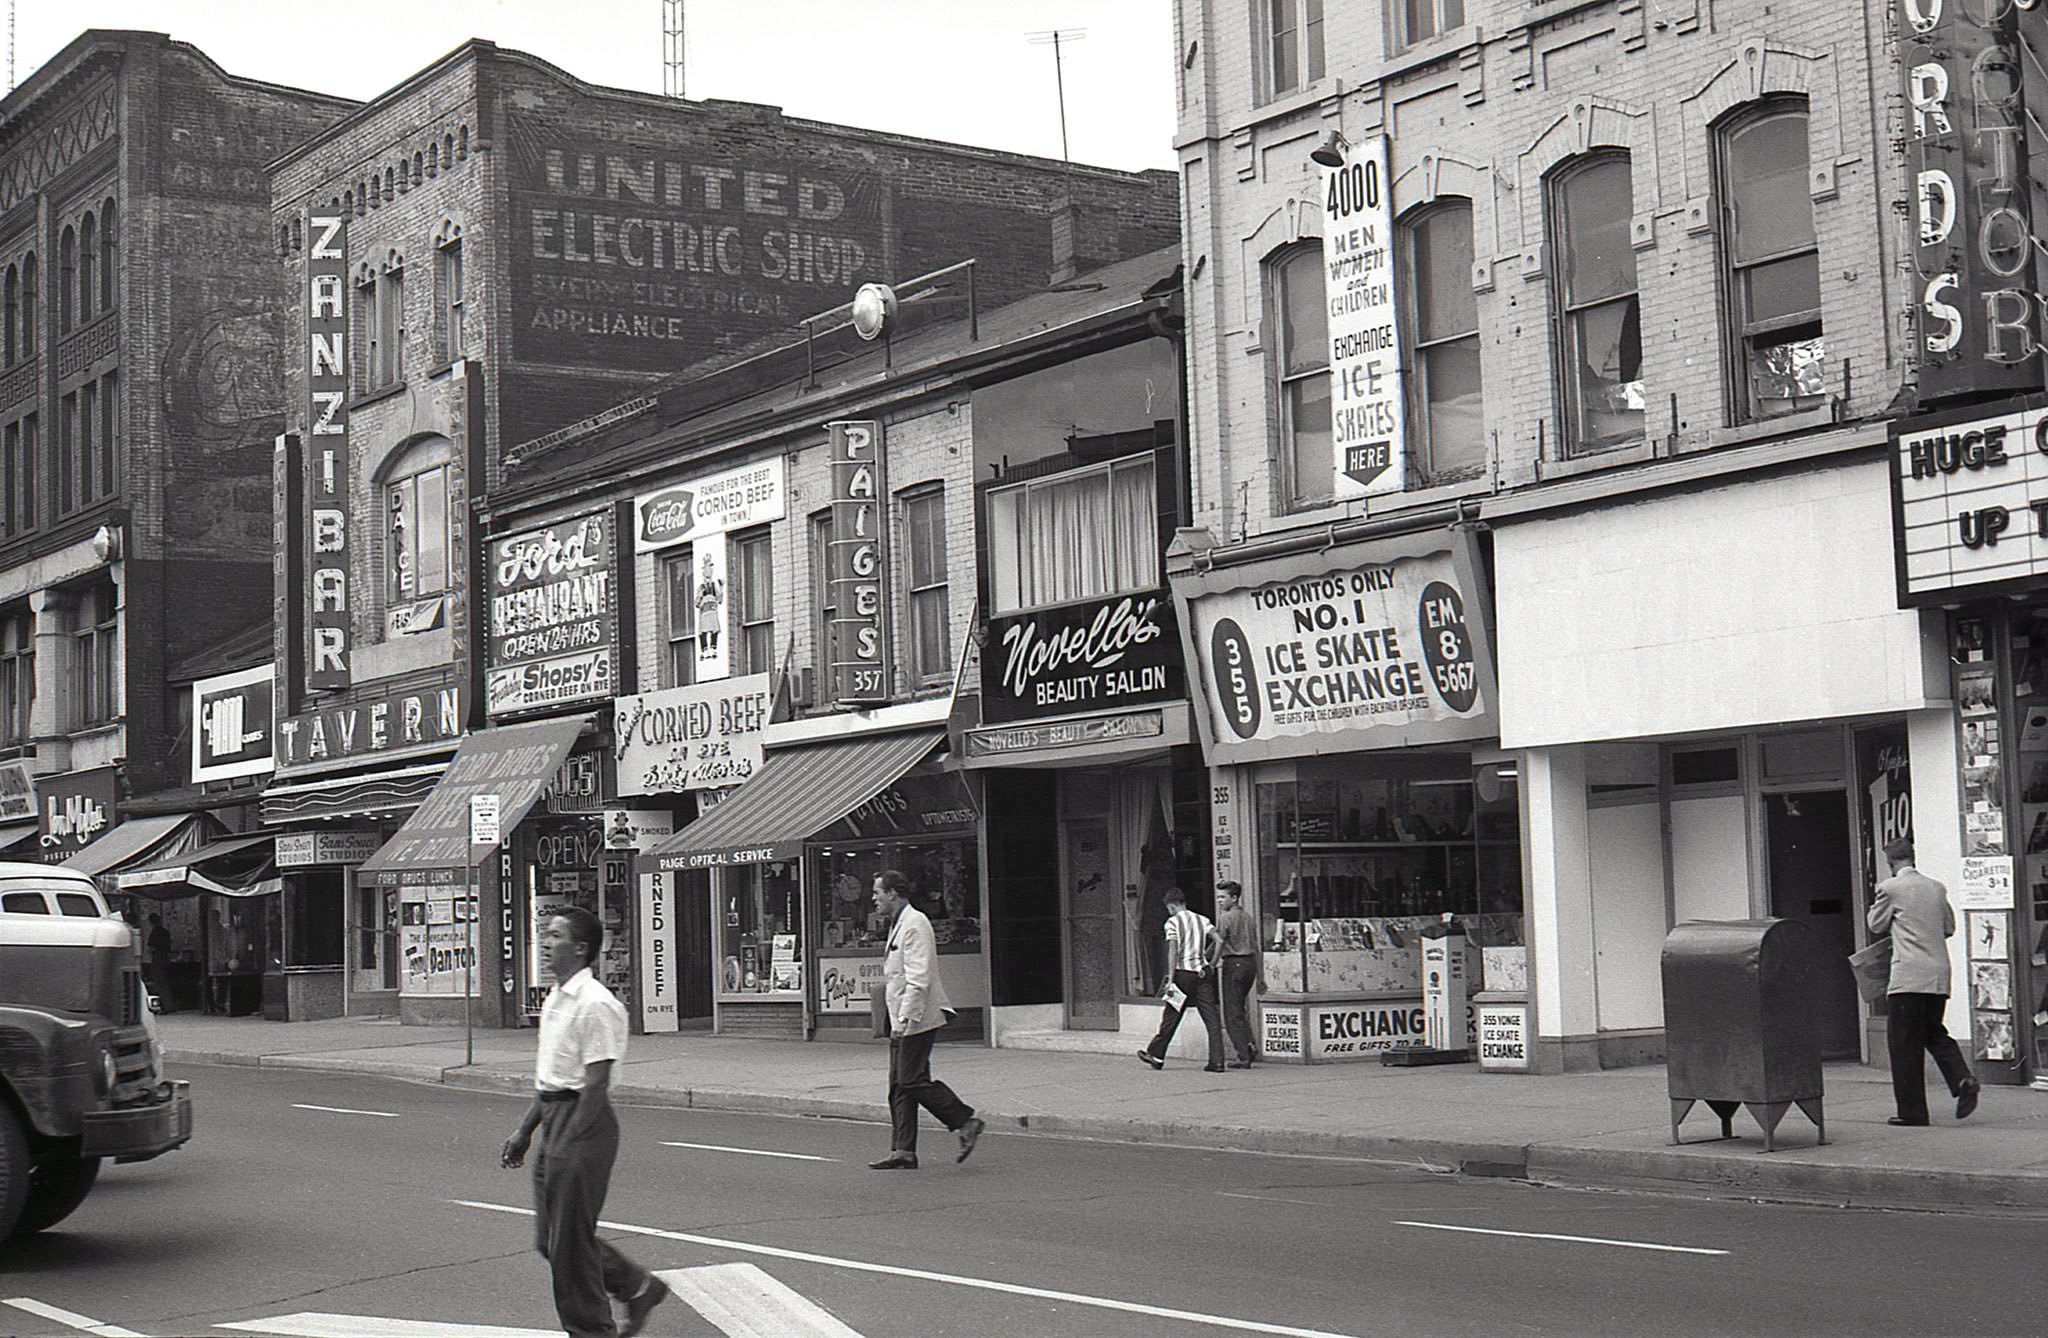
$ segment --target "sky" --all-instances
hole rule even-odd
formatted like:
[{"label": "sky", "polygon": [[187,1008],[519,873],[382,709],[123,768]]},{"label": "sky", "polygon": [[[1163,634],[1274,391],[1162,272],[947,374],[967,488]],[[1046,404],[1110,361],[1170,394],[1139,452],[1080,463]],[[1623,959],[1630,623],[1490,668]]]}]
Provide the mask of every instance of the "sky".
[{"label": "sky", "polygon": [[[1033,34],[1081,29],[1079,40],[1061,42],[1070,153],[1075,161],[1131,170],[1174,167],[1173,0],[686,0],[686,96],[770,103],[795,116],[1057,158],[1060,154],[1059,100],[1052,47],[1030,42]],[[532,53],[592,83],[659,93],[663,86],[662,0],[365,0],[295,4],[287,0],[12,0],[16,12],[15,81],[23,79],[87,27],[150,29],[196,45],[230,73],[360,99],[373,97],[473,36]]]}]

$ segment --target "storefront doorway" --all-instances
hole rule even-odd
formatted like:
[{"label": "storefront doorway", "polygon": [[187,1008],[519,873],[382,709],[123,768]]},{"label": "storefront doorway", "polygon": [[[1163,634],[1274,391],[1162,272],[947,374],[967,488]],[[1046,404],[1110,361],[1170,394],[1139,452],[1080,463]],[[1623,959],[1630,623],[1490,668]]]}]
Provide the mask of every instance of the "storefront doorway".
[{"label": "storefront doorway", "polygon": [[1854,873],[1851,818],[1847,793],[1838,788],[1775,792],[1764,796],[1770,915],[1806,924],[1810,931],[1818,978],[1818,1027],[1823,1057],[1853,1059],[1860,1056],[1858,995],[1847,957],[1856,950]]},{"label": "storefront doorway", "polygon": [[1061,872],[1064,956],[1066,964],[1066,1025],[1072,1029],[1118,1029],[1120,1017],[1118,998],[1121,984],[1118,957],[1119,880],[1114,876],[1109,822],[1103,817],[1064,819],[1061,829]]}]

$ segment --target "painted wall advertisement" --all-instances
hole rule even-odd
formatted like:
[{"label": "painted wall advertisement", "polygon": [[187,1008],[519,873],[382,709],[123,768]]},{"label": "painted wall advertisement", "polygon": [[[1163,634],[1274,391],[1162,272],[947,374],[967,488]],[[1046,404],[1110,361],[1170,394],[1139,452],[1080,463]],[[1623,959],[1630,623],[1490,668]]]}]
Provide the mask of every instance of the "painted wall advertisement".
[{"label": "painted wall advertisement", "polygon": [[1335,495],[1339,500],[1403,491],[1406,486],[1406,415],[1395,287],[1394,226],[1387,136],[1353,145],[1342,166],[1323,168],[1325,293],[1329,344],[1330,412],[1336,472]]},{"label": "painted wall advertisement", "polygon": [[315,214],[308,218],[307,371],[309,400],[306,441],[306,570],[309,575],[307,689],[317,692],[346,688],[350,681],[352,610],[348,580],[348,553],[350,482],[347,403],[349,366],[345,218]]},{"label": "painted wall advertisement", "polygon": [[1478,612],[1450,554],[1436,552],[1200,596],[1190,601],[1191,634],[1215,755],[1223,761],[1251,746],[1264,746],[1262,756],[1327,748],[1332,732],[1398,733],[1419,726],[1444,725],[1442,737],[1483,732],[1492,708],[1492,675],[1475,621]]},{"label": "painted wall advertisement", "polygon": [[638,553],[660,552],[690,543],[688,569],[668,577],[685,585],[683,604],[690,612],[695,635],[694,679],[703,683],[727,678],[731,667],[729,629],[733,588],[729,566],[727,537],[731,532],[782,518],[785,512],[784,462],[778,457],[664,488],[635,498],[635,546]]},{"label": "painted wall advertisement", "polygon": [[988,646],[982,656],[983,719],[996,722],[1074,714],[1181,699],[1185,693],[1177,629],[1168,597],[1162,592],[1127,595],[990,619]]},{"label": "painted wall advertisement", "polygon": [[193,683],[191,777],[194,784],[269,773],[275,766],[272,710],[273,666],[267,665],[201,680]]},{"label": "painted wall advertisement", "polygon": [[687,137],[652,146],[613,138],[578,140],[564,136],[559,110],[546,116],[513,114],[505,127],[510,153],[514,343],[522,360],[661,373],[792,326],[806,315],[838,305],[864,280],[884,277],[883,184],[875,174],[763,156],[736,158],[730,141],[696,148]]},{"label": "painted wall advertisement", "polygon": [[828,423],[832,529],[826,560],[833,604],[832,700],[846,706],[871,706],[889,700],[888,639],[884,621],[885,557],[881,498],[882,424],[865,420]]},{"label": "painted wall advertisement", "polygon": [[751,778],[763,763],[762,737],[772,706],[771,676],[759,674],[617,698],[614,708],[614,733],[620,795],[648,795],[735,786]]},{"label": "painted wall advertisement", "polygon": [[612,518],[607,511],[597,511],[493,541],[487,563],[489,614],[487,710],[494,715],[610,697],[616,684],[617,601]]}]

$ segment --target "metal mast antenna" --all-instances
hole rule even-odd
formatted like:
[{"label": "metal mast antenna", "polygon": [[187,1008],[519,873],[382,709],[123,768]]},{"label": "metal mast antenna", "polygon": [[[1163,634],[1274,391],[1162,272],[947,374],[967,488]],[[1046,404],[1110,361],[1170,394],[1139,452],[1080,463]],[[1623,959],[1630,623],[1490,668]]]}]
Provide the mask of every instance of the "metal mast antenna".
[{"label": "metal mast antenna", "polygon": [[663,90],[664,96],[680,99],[685,96],[685,0],[662,0],[664,25],[663,42],[664,77]]},{"label": "metal mast antenna", "polygon": [[1067,119],[1064,98],[1062,44],[1078,42],[1085,39],[1087,31],[1084,27],[1048,30],[1027,34],[1027,40],[1034,45],[1051,45],[1055,59],[1055,64],[1063,163],[1070,171],[1071,161],[1068,143]]}]

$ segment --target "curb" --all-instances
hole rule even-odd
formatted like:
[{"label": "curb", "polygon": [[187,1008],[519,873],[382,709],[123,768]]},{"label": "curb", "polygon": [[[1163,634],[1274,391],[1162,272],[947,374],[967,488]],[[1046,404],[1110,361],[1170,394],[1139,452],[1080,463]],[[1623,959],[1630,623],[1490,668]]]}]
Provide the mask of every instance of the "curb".
[{"label": "curb", "polygon": [[[1751,1198],[1920,1211],[2048,1212],[2048,1175],[2018,1175],[1919,1168],[1825,1164],[1767,1157],[1603,1148],[1585,1145],[1478,1142],[1162,1121],[1009,1113],[982,1108],[992,1132],[1017,1132],[1161,1147],[1350,1159],[1420,1168],[1439,1175],[1519,1179],[1554,1187]],[[166,1062],[358,1074],[413,1080],[473,1091],[522,1096],[530,1089],[527,1074],[384,1060],[289,1054],[258,1055],[167,1049]],[[783,1095],[719,1088],[661,1088],[622,1084],[613,1089],[616,1100],[629,1105],[888,1123],[887,1103],[862,1099]]]}]

